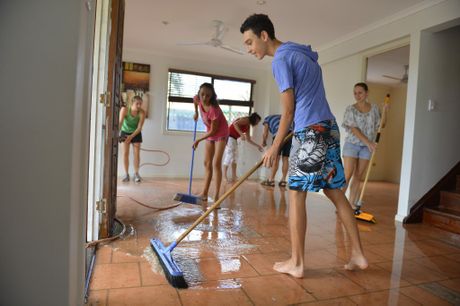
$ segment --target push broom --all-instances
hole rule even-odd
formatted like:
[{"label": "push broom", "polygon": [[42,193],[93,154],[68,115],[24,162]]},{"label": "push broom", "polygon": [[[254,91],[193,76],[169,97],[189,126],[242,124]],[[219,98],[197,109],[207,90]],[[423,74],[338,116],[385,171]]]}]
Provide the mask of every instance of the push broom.
[{"label": "push broom", "polygon": [[[226,192],[202,215],[182,234],[173,242],[167,247],[162,244],[158,239],[150,239],[150,245],[156,254],[163,269],[168,282],[175,288],[187,288],[188,286],[184,278],[183,273],[174,261],[172,257],[171,253],[176,246],[197,226],[213,211],[251,175],[263,164],[263,159],[254,166],[242,177]],[[284,144],[289,138],[293,137],[291,132],[284,140]]]},{"label": "push broom", "polygon": [[[360,196],[356,204],[356,208],[354,212],[355,218],[359,220],[365,221],[367,222],[376,223],[376,219],[372,214],[368,213],[362,211],[361,208],[363,204],[363,198],[366,186],[372,166],[376,150],[373,150],[366,173],[366,174],[361,191]],[[386,112],[383,112],[382,118],[381,118],[376,136],[375,143],[379,143],[382,128],[382,124],[385,120]],[[384,100],[384,104],[387,105],[390,103],[390,94],[387,94]]]},{"label": "push broom", "polygon": [[[192,180],[193,176],[194,160],[195,148],[192,147],[192,155],[191,162],[189,179],[188,194],[182,193],[178,193],[174,196],[173,200],[186,203],[200,205],[202,204],[202,200],[198,197],[191,194]],[[194,130],[193,137],[193,143],[195,142],[196,138],[197,124],[197,120],[195,120]]]}]

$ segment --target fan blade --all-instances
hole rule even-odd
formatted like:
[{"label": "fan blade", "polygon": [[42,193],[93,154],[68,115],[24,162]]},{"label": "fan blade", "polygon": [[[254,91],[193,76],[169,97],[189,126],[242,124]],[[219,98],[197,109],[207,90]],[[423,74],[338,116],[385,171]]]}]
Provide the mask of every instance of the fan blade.
[{"label": "fan blade", "polygon": [[214,23],[216,27],[216,31],[215,34],[214,39],[221,41],[223,38],[228,29],[225,26],[223,22],[218,20],[214,20]]},{"label": "fan blade", "polygon": [[238,54],[243,55],[246,53],[241,50],[237,49],[227,45],[220,45],[220,47],[228,51],[230,51]]},{"label": "fan blade", "polygon": [[179,45],[185,45],[183,46],[190,45],[210,45],[210,42],[208,41],[204,42],[181,42],[176,44]]},{"label": "fan blade", "polygon": [[382,77],[384,77],[396,80],[400,81],[402,79],[400,78],[394,77],[386,75],[382,75]]}]

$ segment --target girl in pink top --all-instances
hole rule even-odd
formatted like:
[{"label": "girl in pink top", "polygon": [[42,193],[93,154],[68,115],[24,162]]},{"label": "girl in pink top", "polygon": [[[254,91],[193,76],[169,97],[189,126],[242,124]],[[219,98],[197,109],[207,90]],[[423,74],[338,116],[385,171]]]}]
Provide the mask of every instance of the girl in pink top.
[{"label": "girl in pink top", "polygon": [[215,172],[215,192],[214,201],[218,201],[222,177],[222,158],[229,134],[227,121],[217,101],[217,97],[213,85],[209,83],[203,83],[200,87],[198,95],[194,97],[194,101],[195,111],[194,120],[198,120],[198,109],[199,107],[202,119],[208,131],[201,138],[197,139],[193,145],[195,150],[202,140],[207,140],[205,146],[205,157],[204,161],[205,171],[205,183],[203,191],[200,195],[203,201],[207,201],[209,189],[213,174]]}]

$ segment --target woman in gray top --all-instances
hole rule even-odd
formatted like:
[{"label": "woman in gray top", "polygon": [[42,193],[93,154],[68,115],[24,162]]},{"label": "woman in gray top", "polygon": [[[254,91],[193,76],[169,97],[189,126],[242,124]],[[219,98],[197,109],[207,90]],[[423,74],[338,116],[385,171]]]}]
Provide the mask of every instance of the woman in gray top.
[{"label": "woman in gray top", "polygon": [[[366,83],[357,83],[354,87],[354,95],[356,103],[347,107],[344,115],[344,119],[342,125],[347,133],[343,149],[343,154],[345,173],[345,178],[347,183],[343,189],[344,193],[350,185],[349,202],[355,206],[359,192],[359,188],[363,174],[367,167],[373,151],[376,149],[377,144],[375,141],[376,134],[379,126],[381,117],[379,109],[376,104],[372,104],[367,101],[368,95],[368,87]],[[388,108],[384,106],[384,112]],[[383,128],[386,122],[382,122]]]}]

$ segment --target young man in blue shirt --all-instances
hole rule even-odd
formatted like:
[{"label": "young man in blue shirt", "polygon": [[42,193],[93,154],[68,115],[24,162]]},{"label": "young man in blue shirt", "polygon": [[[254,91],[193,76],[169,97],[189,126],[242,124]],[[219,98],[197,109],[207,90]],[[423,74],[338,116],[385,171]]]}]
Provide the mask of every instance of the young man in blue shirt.
[{"label": "young man in blue shirt", "polygon": [[292,122],[294,120],[294,136],[289,173],[289,221],[292,253],[290,259],[284,262],[275,263],[274,268],[277,272],[286,273],[298,278],[302,278],[304,274],[304,261],[305,239],[307,225],[306,210],[306,199],[308,191],[318,192],[322,188],[325,195],[333,202],[336,207],[338,215],[345,226],[351,241],[351,258],[344,268],[350,270],[367,268],[368,263],[363,253],[356,221],[350,205],[341,188],[345,183],[344,172],[340,154],[340,139],[338,126],[326,100],[321,69],[317,61],[318,57],[317,53],[312,51],[311,47],[290,42],[284,43],[276,39],[273,25],[267,15],[261,14],[254,14],[246,19],[240,28],[247,51],[261,61],[266,55],[274,57],[272,63],[272,71],[281,95],[282,114],[278,132],[271,147],[264,155],[264,164],[267,168],[273,165],[277,157],[285,136],[287,135]]}]

